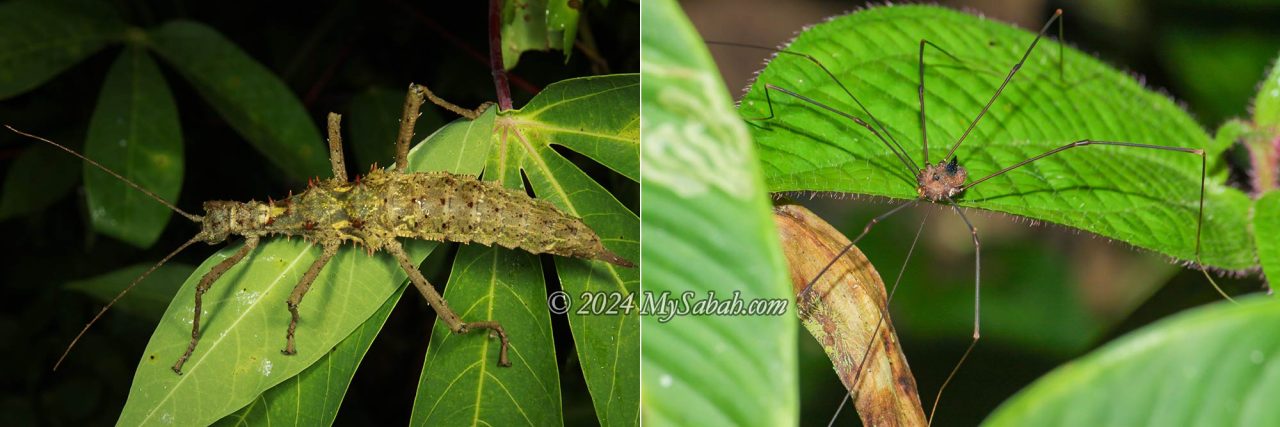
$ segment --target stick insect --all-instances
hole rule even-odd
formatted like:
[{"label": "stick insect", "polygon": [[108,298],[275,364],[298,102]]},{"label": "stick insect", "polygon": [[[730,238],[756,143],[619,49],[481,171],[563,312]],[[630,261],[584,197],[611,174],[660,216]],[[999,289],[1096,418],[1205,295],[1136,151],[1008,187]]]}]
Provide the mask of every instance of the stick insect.
[{"label": "stick insect", "polygon": [[285,304],[291,315],[282,355],[296,355],[295,331],[299,320],[298,308],[317,276],[345,241],[362,246],[370,255],[377,251],[388,251],[452,333],[463,334],[478,330],[488,330],[500,340],[498,366],[509,367],[507,333],[496,320],[463,321],[420,272],[397,239],[404,238],[496,245],[537,254],[543,253],[602,261],[625,267],[635,266],[607,249],[593,231],[578,218],[568,215],[548,202],[473,177],[443,172],[427,173],[406,173],[408,153],[420,107],[425,98],[473,120],[487,105],[468,111],[438,98],[424,86],[411,84],[405,101],[396,146],[396,164],[348,181],[340,133],[340,115],[331,112],[328,117],[328,142],[333,178],[312,180],[304,192],[268,202],[205,201],[205,215],[192,215],[91,159],[53,141],[8,127],[13,132],[53,145],[110,174],[201,226],[202,230],[128,285],[81,330],[54,366],[55,371],[81,337],[112,305],[165,262],[195,242],[220,243],[232,235],[243,236],[246,244],[203,276],[196,289],[191,337],[186,349],[170,369],[181,376],[183,365],[197,349],[201,333],[202,297],[224,273],[246,258],[262,239],[275,235],[298,236],[320,247],[321,253],[297,283]]},{"label": "stick insect", "polygon": [[[776,58],[793,57],[815,70],[822,81],[834,85],[838,90],[833,91],[854,104],[859,112],[850,113],[795,90],[778,81],[769,81],[767,75],[758,79],[756,89],[762,89],[768,113],[761,116],[746,116],[748,120],[758,123],[761,128],[767,129],[777,117],[774,103],[776,95],[795,100],[812,110],[837,120],[859,133],[870,136],[892,154],[891,161],[904,169],[908,175],[914,178],[915,198],[892,208],[870,220],[841,254],[847,252],[877,224],[910,206],[925,202],[943,205],[954,211],[967,226],[974,249],[974,279],[973,332],[969,345],[940,387],[929,414],[930,421],[936,411],[942,392],[955,376],[980,339],[981,244],[978,231],[957,203],[964,198],[966,192],[990,180],[1038,161],[1077,147],[1094,146],[1108,146],[1123,150],[1149,150],[1196,155],[1200,161],[1200,188],[1196,211],[1193,260],[1212,286],[1223,298],[1230,299],[1209,274],[1201,258],[1201,237],[1203,225],[1207,161],[1204,149],[1133,142],[1083,138],[1057,147],[970,178],[969,171],[958,161],[957,150],[970,136],[1029,58],[1040,40],[1058,23],[1059,40],[1063,31],[1061,24],[1062,10],[1055,11],[1024,50],[1016,63],[1006,73],[1000,73],[1002,79],[993,93],[977,101],[986,101],[951,144],[942,158],[931,163],[928,141],[929,129],[925,98],[926,47],[958,63],[962,60],[945,49],[945,44],[923,39],[919,40],[914,73],[903,73],[905,78],[916,77],[916,96],[911,100],[918,104],[921,157],[918,164],[884,123],[875,116],[850,87],[813,55],[789,49],[783,50],[733,43],[713,42],[717,44],[765,50],[776,52]],[[1065,84],[1063,51],[1059,45],[1057,79]],[[828,269],[824,267],[800,293],[805,295]],[[882,311],[877,327],[882,326],[886,316]],[[861,356],[864,362],[874,344]],[[842,255],[838,255],[827,264],[828,268]],[[851,390],[857,390],[856,381]]]}]

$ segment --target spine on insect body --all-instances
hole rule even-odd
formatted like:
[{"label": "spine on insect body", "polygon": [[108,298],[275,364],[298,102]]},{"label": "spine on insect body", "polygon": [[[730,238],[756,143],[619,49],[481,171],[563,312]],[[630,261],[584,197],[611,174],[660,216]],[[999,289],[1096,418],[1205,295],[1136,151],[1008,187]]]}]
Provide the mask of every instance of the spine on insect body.
[{"label": "spine on insect body", "polygon": [[626,267],[634,265],[605,248],[596,233],[579,219],[567,214],[548,202],[474,177],[441,172],[404,174],[377,169],[353,182],[327,180],[316,182],[306,191],[283,200],[264,203],[208,202],[204,234],[224,237],[228,234],[297,235],[314,241],[339,240],[358,243],[373,251],[379,250],[392,239],[405,238],[496,245],[530,252],[599,260]]}]

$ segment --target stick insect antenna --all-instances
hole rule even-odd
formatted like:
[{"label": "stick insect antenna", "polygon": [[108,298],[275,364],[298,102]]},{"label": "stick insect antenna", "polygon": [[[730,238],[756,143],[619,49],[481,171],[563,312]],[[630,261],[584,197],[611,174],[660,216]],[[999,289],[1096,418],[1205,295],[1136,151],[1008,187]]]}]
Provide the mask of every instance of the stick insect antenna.
[{"label": "stick insect antenna", "polygon": [[1054,14],[1050,19],[1042,28],[1033,41],[1024,53],[1018,63],[1014,65],[996,91],[948,152],[944,159],[950,159],[956,150],[984,116],[1017,72],[1024,64],[1038,42],[1046,33],[1050,27],[1055,22],[1061,17],[1063,13],[1062,9],[1057,9]]},{"label": "stick insect antenna", "polygon": [[47,143],[64,151],[92,165],[113,176],[164,205],[174,211],[197,223],[202,222],[203,217],[198,215],[194,215],[182,210],[161,197],[95,161],[65,146],[45,138],[18,130],[6,124],[5,127],[15,133],[30,138]]},{"label": "stick insect antenna", "polygon": [[119,300],[143,280],[173,257],[186,248],[195,243],[202,240],[203,236],[198,234],[194,237],[167,255],[137,278],[118,294],[92,318],[76,336],[67,347],[54,365],[53,370],[56,371],[67,356],[85,333]]}]

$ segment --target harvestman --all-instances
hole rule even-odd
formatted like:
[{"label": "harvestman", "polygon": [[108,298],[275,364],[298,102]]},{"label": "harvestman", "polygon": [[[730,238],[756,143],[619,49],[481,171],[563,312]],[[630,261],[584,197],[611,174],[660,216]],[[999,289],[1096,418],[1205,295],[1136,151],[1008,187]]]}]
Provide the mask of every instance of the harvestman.
[{"label": "harvestman", "polygon": [[[930,423],[943,391],[974,348],[980,337],[980,242],[977,230],[954,201],[966,191],[994,177],[1071,148],[1095,145],[1117,146],[1189,153],[1201,156],[1201,183],[1196,231],[1195,262],[1217,292],[1228,300],[1232,300],[1210,276],[1201,261],[1201,234],[1203,218],[1206,159],[1204,150],[1197,149],[1125,142],[1082,139],[1029,158],[967,183],[968,171],[958,163],[954,154],[1026,61],[1035,47],[1054,23],[1058,21],[1059,39],[1062,39],[1061,9],[1057,9],[1044,25],[1018,61],[1008,72],[1001,84],[942,159],[932,165],[929,160],[924,91],[924,52],[926,44],[955,60],[959,59],[939,46],[925,39],[920,39],[918,60],[919,82],[917,87],[920,115],[923,167],[914,165],[903,147],[870,111],[835,75],[813,56],[802,53],[737,43],[709,42],[716,44],[766,50],[801,57],[819,67],[866,115],[875,126],[860,118],[788,89],[769,83],[765,83],[765,95],[769,111],[768,116],[748,120],[770,120],[775,117],[770,92],[777,91],[849,120],[866,129],[888,148],[916,178],[918,198],[899,205],[870,220],[858,235],[821,270],[801,291],[797,298],[808,293],[823,274],[829,269],[879,222],[909,206],[913,206],[920,202],[942,203],[951,207],[965,223],[971,234],[975,252],[975,280],[974,325],[971,342],[938,391],[928,417]],[[870,350],[874,345],[874,340],[865,351],[851,390],[857,390],[858,379]],[[882,310],[876,329],[883,325],[885,314]],[[1062,45],[1059,54],[1060,79],[1062,74]],[[886,303],[886,308],[894,293],[890,291]],[[879,337],[874,331],[872,341]]]}]

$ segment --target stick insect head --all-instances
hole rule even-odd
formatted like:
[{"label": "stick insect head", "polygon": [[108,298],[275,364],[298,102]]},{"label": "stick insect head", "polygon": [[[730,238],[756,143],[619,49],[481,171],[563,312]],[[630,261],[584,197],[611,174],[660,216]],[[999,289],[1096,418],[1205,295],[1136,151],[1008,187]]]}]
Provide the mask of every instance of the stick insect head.
[{"label": "stick insect head", "polygon": [[926,199],[937,202],[949,199],[963,191],[963,186],[967,178],[967,170],[959,165],[956,158],[952,157],[950,161],[943,160],[935,164],[926,166],[917,177],[918,185],[917,192],[920,197]]}]

